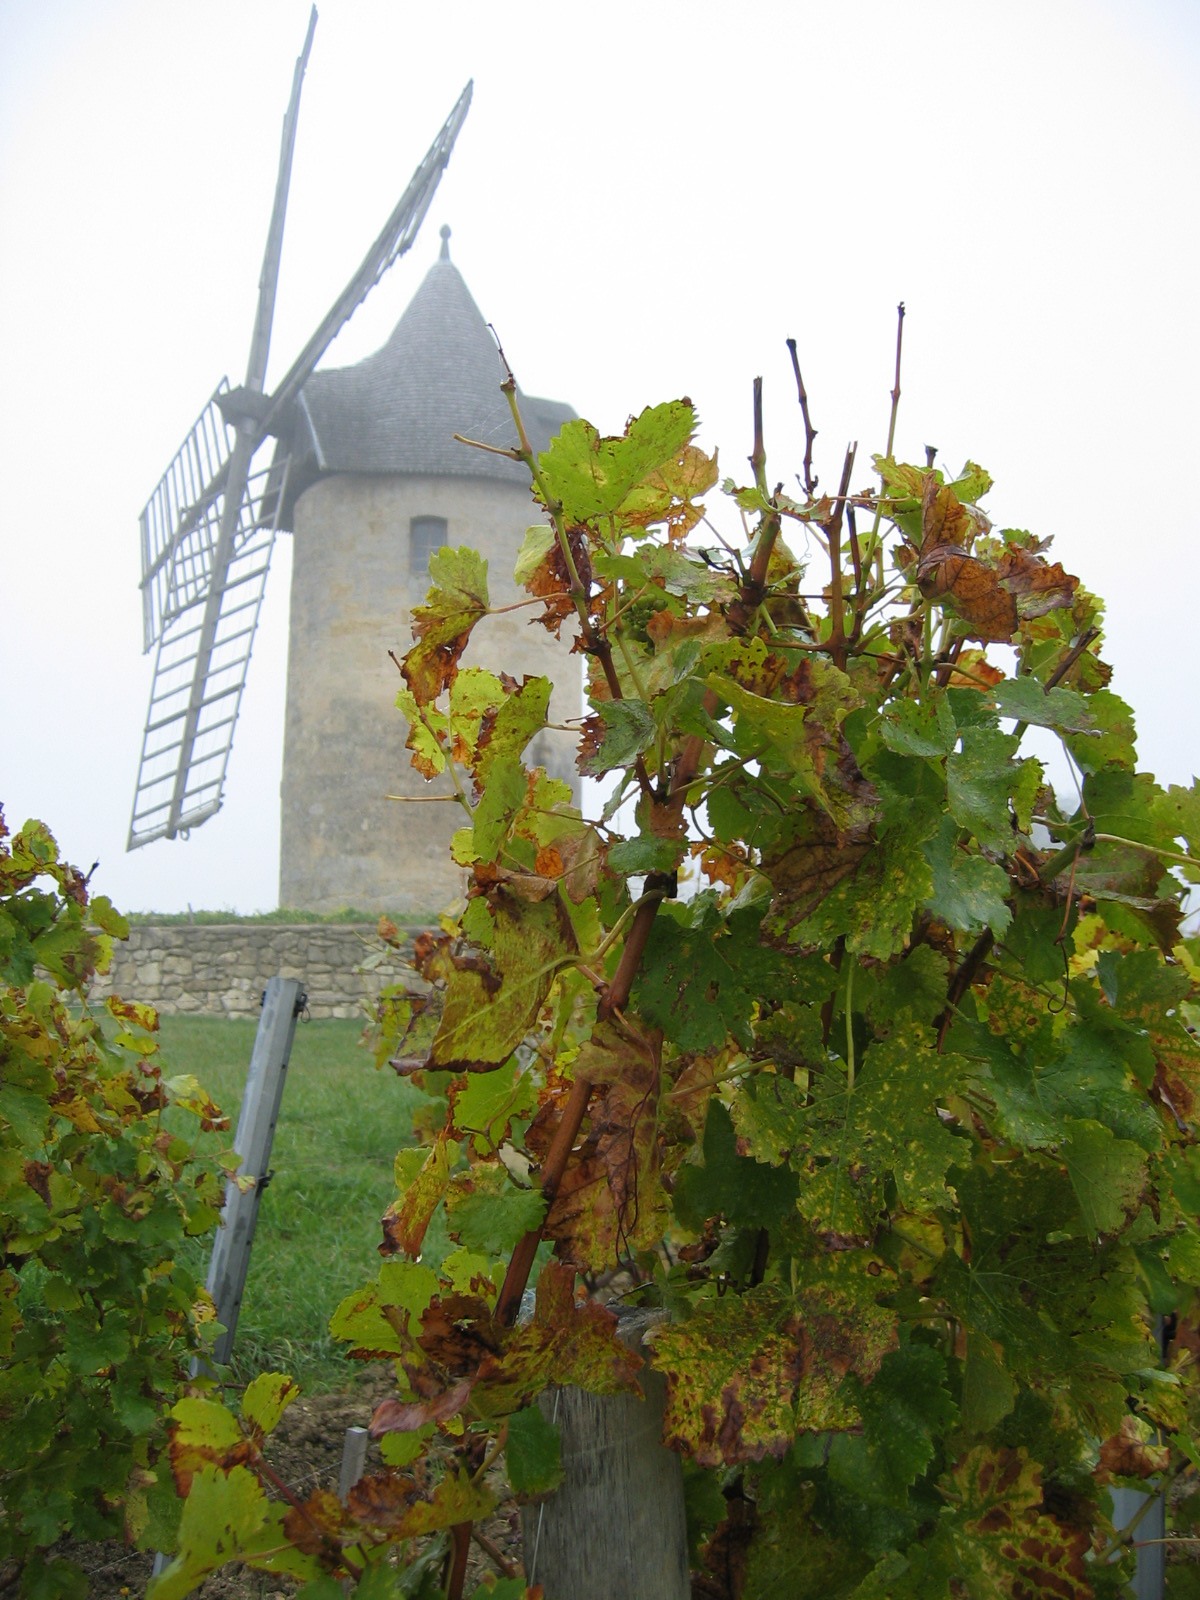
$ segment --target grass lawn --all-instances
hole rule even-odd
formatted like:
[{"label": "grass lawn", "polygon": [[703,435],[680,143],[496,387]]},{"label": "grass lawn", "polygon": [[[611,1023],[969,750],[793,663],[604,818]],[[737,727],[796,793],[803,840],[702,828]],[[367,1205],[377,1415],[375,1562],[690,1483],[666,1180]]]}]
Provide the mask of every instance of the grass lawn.
[{"label": "grass lawn", "polygon": [[[342,1297],[374,1276],[378,1269],[379,1218],[394,1196],[393,1162],[398,1147],[412,1143],[412,1112],[425,1097],[386,1068],[377,1073],[356,1021],[322,1020],[298,1024],[271,1156],[272,1180],[262,1197],[247,1286],[237,1329],[233,1359],[234,1372],[243,1380],[266,1368],[290,1371],[308,1392],[341,1385],[355,1367],[327,1333],[327,1321]],[[256,1021],[180,1016],[160,1020],[164,1065],[169,1071],[194,1073],[231,1119],[231,1130],[219,1141],[231,1145],[257,1027]],[[212,1241],[201,1246],[206,1261]]]}]

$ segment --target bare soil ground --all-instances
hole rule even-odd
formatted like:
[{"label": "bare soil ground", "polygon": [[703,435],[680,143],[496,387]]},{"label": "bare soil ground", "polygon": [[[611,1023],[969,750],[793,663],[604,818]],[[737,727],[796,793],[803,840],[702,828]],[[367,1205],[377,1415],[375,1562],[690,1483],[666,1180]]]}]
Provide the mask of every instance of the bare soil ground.
[{"label": "bare soil ground", "polygon": [[[297,1399],[287,1410],[272,1437],[268,1460],[285,1483],[303,1497],[319,1487],[337,1490],[347,1428],[365,1426],[377,1402],[394,1391],[385,1367],[368,1369],[351,1390]],[[89,1600],[123,1600],[127,1596],[143,1597],[151,1575],[153,1557],[115,1542],[103,1544],[69,1544],[58,1552],[83,1566],[89,1577]],[[298,1587],[289,1579],[234,1566],[220,1571],[194,1591],[199,1600],[286,1600]],[[519,1509],[510,1501],[479,1531],[511,1568],[520,1571],[522,1555]],[[469,1594],[486,1571],[498,1571],[497,1563],[475,1546],[465,1592]],[[368,1446],[366,1471],[376,1470],[380,1464],[376,1447]]]}]

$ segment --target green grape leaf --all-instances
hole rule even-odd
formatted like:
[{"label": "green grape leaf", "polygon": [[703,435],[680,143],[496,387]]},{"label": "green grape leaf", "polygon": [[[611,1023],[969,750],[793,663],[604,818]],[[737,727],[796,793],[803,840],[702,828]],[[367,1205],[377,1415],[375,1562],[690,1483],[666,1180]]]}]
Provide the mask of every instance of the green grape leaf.
[{"label": "green grape leaf", "polygon": [[976,1330],[971,1330],[964,1335],[966,1348],[962,1360],[959,1396],[961,1431],[965,1438],[974,1439],[989,1434],[1003,1418],[1010,1415],[1017,1397],[1017,1385],[1005,1366],[1003,1354],[995,1342]]},{"label": "green grape leaf", "polygon": [[1116,766],[1132,770],[1136,760],[1136,733],[1132,709],[1119,697],[1107,689],[1100,689],[1087,697],[1087,704],[1094,731],[1066,735],[1065,742],[1073,758],[1085,773],[1092,774],[1107,766]]},{"label": "green grape leaf", "polygon": [[[1155,1076],[1160,1079],[1171,1106],[1180,1117],[1191,1118],[1200,1110],[1200,1044],[1189,1028],[1182,1008],[1190,980],[1177,966],[1167,966],[1157,951],[1145,950],[1122,954],[1112,951],[1100,952],[1096,968],[1107,1001],[1120,1018],[1141,1034],[1153,1053]],[[1137,1060],[1130,1050],[1131,1063]]]},{"label": "green grape leaf", "polygon": [[1159,802],[1157,811],[1164,830],[1175,843],[1197,858],[1196,864],[1181,867],[1183,874],[1190,883],[1200,882],[1200,791],[1193,780],[1192,787],[1170,786]]},{"label": "green grape leaf", "polygon": [[960,848],[958,840],[959,828],[952,817],[942,819],[934,836],[923,843],[923,853],[932,877],[932,887],[922,905],[953,928],[974,934],[988,928],[1001,937],[1011,923],[1012,913],[1005,899],[1012,890],[1007,875],[1001,867],[982,856]]},{"label": "green grape leaf", "polygon": [[539,524],[527,527],[513,572],[514,583],[520,588],[524,588],[555,546],[556,536],[553,527],[547,524]]},{"label": "green grape leaf", "polygon": [[783,1078],[759,1078],[748,1083],[734,1104],[734,1123],[750,1150],[786,1158],[801,1178],[797,1205],[818,1233],[837,1247],[869,1243],[887,1212],[889,1186],[894,1187],[897,1208],[917,1213],[954,1203],[945,1181],[948,1168],[962,1157],[965,1143],[944,1124],[938,1109],[956,1092],[966,1065],[957,1057],[941,1054],[923,1029],[908,1024],[870,1049],[852,1089],[844,1076],[829,1074],[805,1091]]},{"label": "green grape leaf", "polygon": [[472,903],[479,913],[471,927],[487,939],[486,955],[458,958],[450,978],[440,1023],[432,1045],[430,1063],[434,1067],[456,1071],[487,1070],[506,1061],[532,1028],[560,963],[574,951],[575,943],[569,919],[555,896],[537,905],[519,902],[498,892],[485,904],[481,899]]},{"label": "green grape leaf", "polygon": [[283,1374],[261,1373],[251,1380],[243,1393],[241,1411],[243,1419],[262,1436],[269,1435],[275,1428],[286,1409],[300,1394],[300,1387],[293,1378]]},{"label": "green grape leaf", "polygon": [[[769,1228],[794,1207],[797,1190],[794,1175],[763,1163],[782,1161],[786,1149],[770,1142],[775,1127],[768,1115],[751,1122],[744,1115],[744,1101],[738,1101],[738,1129],[757,1159],[738,1153],[738,1141],[728,1109],[716,1097],[709,1102],[702,1143],[703,1164],[687,1162],[679,1169],[675,1186],[675,1215],[684,1226],[699,1232],[707,1218],[722,1214],[734,1227]],[[784,1147],[790,1147],[792,1128],[787,1124],[783,1135]],[[762,1097],[765,1104],[769,1091],[762,1090]]]},{"label": "green grape leaf", "polygon": [[106,1317],[103,1322],[93,1323],[80,1313],[68,1320],[64,1329],[64,1354],[71,1371],[80,1374],[91,1374],[122,1363],[130,1353],[129,1329],[117,1317]]},{"label": "green grape leaf", "polygon": [[387,1253],[403,1252],[415,1260],[419,1255],[424,1237],[434,1212],[446,1191],[452,1162],[457,1157],[458,1149],[444,1128],[427,1151],[420,1168],[407,1185],[401,1199],[389,1205],[383,1217],[384,1247]]},{"label": "green grape leaf", "polygon": [[559,1432],[536,1405],[516,1412],[508,1419],[505,1452],[505,1458],[509,1480],[516,1494],[525,1498],[551,1494],[563,1481]]},{"label": "green grape leaf", "polygon": [[1073,1119],[1089,1119],[1106,1127],[1121,1141],[1132,1140],[1145,1151],[1155,1151],[1161,1139],[1161,1125],[1154,1107],[1142,1095],[1131,1091],[1127,1045],[1120,1035],[1080,1023],[1065,1030],[1056,1041],[1038,1039],[1036,1048],[1016,1051],[1011,1046],[1012,1031],[1002,1036],[976,1081],[996,1108],[994,1127],[1005,1139],[1025,1148],[1048,1148],[1067,1138]]},{"label": "green grape leaf", "polygon": [[788,962],[783,955],[759,943],[760,912],[750,909],[734,911],[722,918],[710,896],[701,896],[690,904],[665,907],[652,926],[638,981],[637,996],[642,1015],[683,1050],[702,1050],[721,1046],[729,1034],[745,1047],[750,1042],[750,1016],[761,995],[787,993]]},{"label": "green grape leaf", "polygon": [[594,777],[626,767],[655,741],[658,729],[654,715],[644,701],[630,697],[617,700],[602,701],[584,723],[584,737],[577,763],[581,772]]},{"label": "green grape leaf", "polygon": [[[759,1518],[745,1555],[745,1587],[742,1594],[768,1597],[787,1596],[789,1600],[828,1600],[829,1596],[846,1594],[869,1562],[859,1542],[845,1536],[846,1528],[838,1527],[839,1538],[830,1536],[809,1516],[803,1515],[799,1494],[785,1508],[771,1505],[768,1514]],[[746,1536],[729,1517],[705,1553],[706,1562],[719,1572],[729,1564],[722,1534],[736,1551]]]},{"label": "green grape leaf", "polygon": [[517,761],[530,739],[544,727],[552,687],[548,678],[527,676],[522,683],[505,691],[498,704],[490,708],[482,718],[474,746],[465,752],[467,764],[476,776],[477,784],[485,783],[497,763]]},{"label": "green grape leaf", "polygon": [[518,811],[525,802],[527,793],[527,773],[518,758],[499,756],[489,764],[481,796],[474,815],[472,829],[472,844],[479,859],[490,862],[498,859]]},{"label": "green grape leaf", "polygon": [[343,1298],[330,1321],[330,1334],[352,1345],[351,1354],[360,1359],[385,1359],[408,1352],[413,1341],[396,1326],[407,1329],[410,1319],[417,1319],[438,1291],[438,1276],[430,1267],[411,1262],[387,1261],[373,1283]]},{"label": "green grape leaf", "polygon": [[481,1252],[491,1257],[508,1255],[525,1234],[539,1227],[545,1215],[546,1203],[539,1189],[518,1189],[502,1164],[476,1161],[468,1170],[451,1181],[446,1197],[448,1230],[466,1249]]},{"label": "green grape leaf", "polygon": [[708,686],[733,709],[739,734],[750,736],[752,745],[762,745],[762,760],[776,770],[783,766],[801,794],[814,801],[842,831],[865,823],[871,812],[869,798],[859,786],[847,784],[838,763],[842,752],[836,736],[844,717],[859,704],[859,698],[846,675],[831,666],[815,662],[810,666],[806,700],[802,703],[789,703],[756,695],[722,674],[711,674]]},{"label": "green grape leaf", "polygon": [[932,693],[929,698],[920,701],[900,700],[888,706],[880,722],[880,735],[889,749],[900,755],[939,759],[948,756],[957,743],[958,731],[950,701],[945,694]]},{"label": "green grape leaf", "polygon": [[850,1372],[867,1384],[876,1376],[885,1353],[897,1343],[893,1317],[868,1298],[856,1298],[853,1284],[830,1282],[806,1286],[790,1297],[776,1284],[763,1284],[742,1294],[703,1302],[686,1322],[652,1330],[653,1365],[668,1378],[663,1440],[673,1447],[687,1451],[698,1464],[712,1467],[783,1456],[797,1432],[846,1428],[856,1425],[860,1416],[844,1380]]},{"label": "green grape leaf", "polygon": [[538,461],[544,492],[559,504],[568,523],[588,522],[618,512],[631,492],[653,473],[678,459],[696,428],[696,415],[689,401],[676,401],[649,407],[629,422],[622,437],[602,437],[592,425],[578,418],[565,424]]},{"label": "green grape leaf", "polygon": [[935,1441],[956,1421],[957,1409],[947,1387],[946,1359],[930,1346],[910,1343],[886,1353],[875,1378],[856,1395],[863,1422],[862,1436],[837,1435],[831,1444],[830,1471],[850,1489],[865,1498],[877,1497],[902,1507],[907,1501],[907,1490],[928,1469],[936,1453]]},{"label": "green grape leaf", "polygon": [[491,1073],[470,1075],[465,1081],[451,1087],[450,1100],[453,1132],[461,1137],[470,1137],[475,1152],[480,1155],[490,1155],[507,1138],[513,1119],[528,1116],[536,1106],[537,1090],[532,1076],[522,1070],[518,1062],[514,1061]]},{"label": "green grape leaf", "polygon": [[1047,690],[1033,677],[1027,675],[1004,680],[991,691],[991,696],[1002,715],[1028,724],[1070,732],[1083,732],[1092,729],[1093,721],[1089,711],[1089,698],[1072,690],[1058,687]]},{"label": "green grape leaf", "polygon": [[1060,1152],[1077,1196],[1086,1229],[1092,1237],[1119,1232],[1140,1208],[1148,1180],[1146,1153],[1133,1142],[1116,1138],[1108,1128],[1095,1121],[1071,1119],[1066,1126],[1067,1135],[1060,1147]]},{"label": "green grape leaf", "polygon": [[236,1560],[266,1522],[270,1508],[264,1490],[252,1472],[239,1465],[226,1472],[209,1465],[198,1470],[192,1480],[180,1522],[178,1554],[148,1586],[146,1600],[183,1600],[206,1576],[231,1560]]},{"label": "green grape leaf", "polygon": [[913,947],[902,961],[894,965],[859,969],[855,977],[854,1000],[856,1005],[861,1004],[873,1026],[880,1033],[887,1033],[897,1024],[904,1021],[932,1023],[945,1009],[947,994],[948,960],[944,954],[924,944]]},{"label": "green grape leaf", "polygon": [[982,846],[1004,851],[1012,847],[1012,834],[1009,801],[1017,785],[1020,769],[1012,759],[1018,747],[1018,741],[1014,736],[985,728],[967,728],[961,734],[961,749],[947,757],[947,799],[950,812],[955,821],[974,835]]},{"label": "green grape leaf", "polygon": [[1063,912],[1059,906],[1021,895],[1013,898],[1013,919],[1003,931],[1001,949],[1030,984],[1050,984],[1061,990],[1065,970],[1062,945],[1057,942],[1063,927]]},{"label": "green grape leaf", "polygon": [[682,858],[686,842],[683,838],[662,839],[652,834],[641,834],[632,838],[619,841],[609,848],[606,859],[610,870],[623,876],[638,876],[653,872],[671,872],[677,868]]},{"label": "green grape leaf", "polygon": [[956,1173],[955,1185],[962,1211],[968,1256],[947,1250],[939,1263],[932,1283],[969,1336],[980,1332],[1000,1350],[1009,1376],[1028,1386],[1062,1392],[1102,1436],[1116,1431],[1125,1408],[1122,1375],[1151,1363],[1136,1260],[1127,1248],[1110,1242],[1091,1243],[1081,1236],[1078,1198],[1064,1169],[1031,1153],[1017,1164]]},{"label": "green grape leaf", "polygon": [[768,936],[806,947],[829,950],[844,936],[848,951],[886,961],[904,948],[912,932],[913,918],[933,890],[933,878],[922,847],[934,825],[934,819],[912,806],[885,829],[875,843],[850,841],[840,844],[831,841],[791,847],[779,861],[765,861],[777,892],[764,926]]}]

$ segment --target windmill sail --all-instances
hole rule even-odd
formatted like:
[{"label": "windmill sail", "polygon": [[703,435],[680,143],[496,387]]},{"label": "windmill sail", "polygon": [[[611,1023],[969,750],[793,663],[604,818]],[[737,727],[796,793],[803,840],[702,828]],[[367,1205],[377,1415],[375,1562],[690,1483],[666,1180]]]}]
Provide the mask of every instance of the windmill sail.
[{"label": "windmill sail", "polygon": [[390,265],[412,245],[469,108],[472,86],[469,82],[362,264],[272,395],[262,394],[300,89],[315,20],[315,10],[296,72],[284,129],[280,168],[246,384],[235,391],[223,380],[157,487],[141,517],[144,649],[158,648],[127,849],[183,833],[215,814],[222,804],[226,772],[261,605],[288,465],[280,452],[266,469],[255,471],[255,458],[343,325]]},{"label": "windmill sail", "polygon": [[[146,588],[147,628],[156,627],[157,652],[130,833],[130,849],[199,825],[220,809],[231,747],[262,602],[287,468],[286,458],[248,476],[237,510],[230,550],[219,585],[213,582],[213,569],[227,502],[220,484],[198,509],[191,506],[166,562],[157,571],[158,600],[153,586]],[[196,428],[213,424],[207,407]],[[198,439],[195,430],[182,455]],[[197,668],[202,653],[205,663],[203,674]]]}]

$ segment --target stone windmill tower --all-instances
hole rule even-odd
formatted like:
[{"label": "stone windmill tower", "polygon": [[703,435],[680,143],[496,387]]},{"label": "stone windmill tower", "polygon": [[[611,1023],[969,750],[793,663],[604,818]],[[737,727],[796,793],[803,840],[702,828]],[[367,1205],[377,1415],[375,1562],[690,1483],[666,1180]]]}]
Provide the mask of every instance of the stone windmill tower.
[{"label": "stone windmill tower", "polygon": [[[314,372],[298,395],[291,421],[291,470],[279,524],[294,534],[282,806],[280,904],[307,910],[435,911],[461,892],[462,876],[449,858],[449,837],[465,820],[457,804],[409,804],[386,797],[441,793],[410,769],[405,726],[393,703],[400,680],[387,652],[408,648],[411,608],[426,596],[430,552],[440,544],[473,546],[487,558],[492,604],[518,599],[509,575],[534,511],[526,471],[513,461],[454,442],[455,433],[496,445],[515,442],[495,342],[449,254],[449,229],[443,226],[441,251],[385,346],[353,367]],[[580,713],[581,679],[577,656],[517,610],[479,626],[467,659],[513,675],[541,674],[555,683],[550,714],[558,721]],[[566,405],[521,395],[520,406],[534,449],[540,451],[573,411]],[[545,733],[528,757],[559,777],[575,781],[568,742]]]},{"label": "stone windmill tower", "polygon": [[[386,651],[407,647],[411,608],[426,596],[429,554],[439,543],[470,544],[490,560],[493,603],[516,598],[505,586],[532,511],[528,483],[516,462],[454,443],[455,432],[493,444],[514,438],[494,342],[448,253],[448,229],[437,261],[383,350],[352,368],[317,370],[333,339],[382,277],[414,242],[467,115],[473,89],[468,83],[367,254],[282,378],[267,387],[268,358],[301,89],[316,24],[315,7],[293,75],[245,382],[235,387],[222,379],[157,485],[140,517],[144,650],[155,656],[127,848],[184,837],[221,810],[229,761],[276,533],[293,531],[295,550],[283,785],[281,904],[304,909],[435,911],[462,888],[448,855],[449,837],[464,818],[456,805],[403,805],[385,798],[424,786],[409,769],[403,724],[392,706],[398,681]],[[476,630],[473,660],[513,674],[547,675],[557,686],[552,712],[559,720],[579,713],[581,673],[567,664],[566,647],[526,627],[520,612]],[[521,397],[526,426],[538,451],[572,412],[566,406]],[[531,758],[559,775],[570,776],[564,736],[545,733]]]}]

